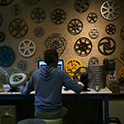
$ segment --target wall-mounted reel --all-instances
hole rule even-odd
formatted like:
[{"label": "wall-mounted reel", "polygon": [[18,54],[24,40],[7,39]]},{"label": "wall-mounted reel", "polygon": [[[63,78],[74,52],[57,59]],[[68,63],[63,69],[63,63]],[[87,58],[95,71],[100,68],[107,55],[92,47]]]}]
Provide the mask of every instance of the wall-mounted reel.
[{"label": "wall-mounted reel", "polygon": [[98,18],[96,14],[97,13],[89,13],[87,17],[87,21],[90,23],[92,23],[92,24],[96,22]]},{"label": "wall-mounted reel", "polygon": [[89,31],[89,35],[92,39],[96,39],[99,35],[99,30],[97,28],[93,28]]},{"label": "wall-mounted reel", "polygon": [[67,61],[65,66],[65,70],[68,75],[72,77],[74,76],[74,72],[80,67],[82,66],[82,63],[77,59],[73,59],[75,58],[71,59]]},{"label": "wall-mounted reel", "polygon": [[120,69],[119,73],[122,78],[124,78],[124,67]]},{"label": "wall-mounted reel", "polygon": [[106,33],[110,35],[114,34],[116,31],[116,26],[113,24],[108,24],[105,29]]}]

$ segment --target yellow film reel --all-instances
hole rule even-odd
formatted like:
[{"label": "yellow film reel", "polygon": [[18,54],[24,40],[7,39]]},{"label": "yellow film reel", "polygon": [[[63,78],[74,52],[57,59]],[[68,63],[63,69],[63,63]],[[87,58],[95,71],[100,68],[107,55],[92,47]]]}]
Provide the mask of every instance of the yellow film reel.
[{"label": "yellow film reel", "polygon": [[67,61],[65,66],[65,70],[68,75],[72,77],[74,76],[74,72],[80,67],[82,66],[82,64],[78,59],[72,58],[74,59],[71,59]]},{"label": "yellow film reel", "polygon": [[124,78],[124,67],[122,68],[121,68],[119,72],[120,76]]}]

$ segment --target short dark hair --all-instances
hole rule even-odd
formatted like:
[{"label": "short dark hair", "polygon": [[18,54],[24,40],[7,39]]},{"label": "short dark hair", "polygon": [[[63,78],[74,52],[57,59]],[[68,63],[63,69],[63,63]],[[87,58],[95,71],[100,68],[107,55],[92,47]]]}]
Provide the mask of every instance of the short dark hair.
[{"label": "short dark hair", "polygon": [[54,62],[55,58],[59,59],[58,58],[58,51],[57,53],[56,49],[49,49],[45,51],[44,54],[44,60],[47,65],[49,65]]}]

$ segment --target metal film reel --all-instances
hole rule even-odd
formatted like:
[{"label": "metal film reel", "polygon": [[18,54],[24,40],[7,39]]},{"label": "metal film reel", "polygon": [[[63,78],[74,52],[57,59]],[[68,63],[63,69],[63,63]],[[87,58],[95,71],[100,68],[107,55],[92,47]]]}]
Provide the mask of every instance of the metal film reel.
[{"label": "metal film reel", "polygon": [[6,67],[9,66],[14,62],[15,58],[15,54],[13,50],[11,50],[13,49],[7,46],[1,46],[0,49],[0,66]]},{"label": "metal film reel", "polygon": [[121,60],[124,61],[124,51],[122,51],[120,55]]},{"label": "metal film reel", "polygon": [[120,75],[123,79],[124,77],[124,67],[120,69],[119,72]]},{"label": "metal film reel", "polygon": [[114,0],[109,0],[105,1],[102,5],[100,10],[101,14],[102,15],[104,19],[109,20],[113,20],[117,19],[120,14],[121,9],[119,4]]},{"label": "metal film reel", "polygon": [[27,33],[28,29],[28,26],[25,21],[19,18],[15,19],[14,20],[10,22],[9,27],[9,31],[12,36],[18,38],[24,37]]},{"label": "metal film reel", "polygon": [[55,9],[51,14],[51,18],[54,23],[57,24],[62,24],[65,20],[66,16],[65,12],[61,9]]},{"label": "metal film reel", "polygon": [[56,49],[58,53],[59,56],[61,56],[65,49],[67,45],[67,43],[65,39],[61,34],[57,33],[54,33],[52,34],[47,38],[45,42],[45,47],[48,49],[52,49],[50,48],[55,49]]},{"label": "metal film reel", "polygon": [[36,47],[33,41],[32,41],[28,39],[24,39],[26,40],[21,41],[18,47],[19,52],[22,56],[26,57],[30,57],[31,56],[35,53],[36,49]]},{"label": "metal film reel", "polygon": [[89,31],[89,35],[92,39],[96,39],[99,35],[99,30],[97,28],[93,28]]},{"label": "metal film reel", "polygon": [[11,12],[15,15],[19,15],[17,14],[21,13],[21,7],[17,4],[16,4],[11,8]]},{"label": "metal film reel", "polygon": [[101,54],[106,55],[110,55],[114,52],[116,48],[116,44],[114,40],[112,38],[108,37],[105,37],[101,39],[98,44],[98,49]]},{"label": "metal film reel", "polygon": [[80,67],[82,66],[82,63],[77,59],[73,59],[75,58],[71,59],[67,61],[65,66],[65,70],[68,75],[72,77],[74,76],[74,72]]},{"label": "metal film reel", "polygon": [[93,13],[89,13],[87,17],[87,21],[90,23],[95,23],[96,22],[98,18],[96,14],[92,12]]},{"label": "metal film reel", "polygon": [[12,3],[14,1],[12,0],[0,0],[0,5],[2,6],[6,6]]},{"label": "metal film reel", "polygon": [[39,2],[41,0],[22,0],[25,4],[32,5],[33,5]]},{"label": "metal film reel", "polygon": [[122,39],[124,40],[124,25],[121,29],[121,30],[120,34]]},{"label": "metal film reel", "polygon": [[76,0],[74,4],[74,7],[77,12],[82,13],[88,10],[89,6],[89,0]]},{"label": "metal film reel", "polygon": [[0,42],[4,41],[5,40],[5,36],[4,33],[0,32]]},{"label": "metal film reel", "polygon": [[79,34],[82,30],[83,28],[83,23],[78,19],[73,19],[68,23],[68,27],[67,27],[70,34],[75,35]]},{"label": "metal film reel", "polygon": [[27,62],[23,60],[21,60],[17,63],[17,67],[23,71],[27,68]]},{"label": "metal film reel", "polygon": [[89,63],[87,64],[92,65],[98,65],[99,63],[99,61],[97,57],[92,57],[89,59]]},{"label": "metal film reel", "polygon": [[33,11],[31,12],[31,16],[32,20],[36,23],[40,23],[44,21],[46,17],[46,15],[45,11],[41,8],[37,8],[33,9]]},{"label": "metal film reel", "polygon": [[64,3],[66,1],[64,0],[50,0],[53,4],[58,5],[60,5]]},{"label": "metal film reel", "polygon": [[90,54],[90,53],[92,49],[92,45],[91,41],[87,38],[86,37],[82,37],[80,38],[76,41],[74,45],[74,49],[76,54],[82,57],[84,57]]},{"label": "metal film reel", "polygon": [[37,27],[36,29],[35,27],[34,34],[38,37],[42,37],[44,34],[44,29],[41,27]]},{"label": "metal film reel", "polygon": [[106,33],[110,35],[114,34],[116,32],[116,28],[114,24],[108,24],[105,29]]},{"label": "metal film reel", "polygon": [[2,23],[2,16],[0,14],[0,26]]}]

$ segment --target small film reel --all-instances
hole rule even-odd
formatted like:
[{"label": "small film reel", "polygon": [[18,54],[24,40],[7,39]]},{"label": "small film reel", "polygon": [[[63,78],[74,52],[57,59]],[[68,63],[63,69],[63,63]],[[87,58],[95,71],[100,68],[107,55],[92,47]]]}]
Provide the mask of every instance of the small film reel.
[{"label": "small film reel", "polygon": [[19,15],[20,12],[21,14],[21,7],[17,4],[16,4],[11,8],[11,12],[15,15]]},{"label": "small film reel", "polygon": [[89,31],[89,35],[92,39],[96,39],[99,35],[99,30],[97,28],[93,28]]},{"label": "small film reel", "polygon": [[122,39],[124,40],[124,25],[121,29],[121,30],[120,34]]},{"label": "small film reel", "polygon": [[101,14],[102,15],[104,19],[108,20],[112,20],[110,21],[117,19],[120,14],[121,8],[120,10],[120,5],[114,0],[109,0],[105,1],[102,5],[100,10]]},{"label": "small film reel", "polygon": [[21,41],[18,47],[19,52],[22,56],[26,57],[30,57],[31,56],[35,53],[36,49],[35,43],[32,41],[28,39],[24,39],[26,40]]},{"label": "small film reel", "polygon": [[74,72],[80,67],[82,66],[82,63],[77,59],[73,59],[75,58],[71,59],[67,61],[65,66],[65,70],[68,75],[72,77],[74,76]]},{"label": "small film reel", "polygon": [[17,63],[17,67],[23,71],[26,70],[27,66],[27,62],[23,60],[21,60]]},{"label": "small film reel", "polygon": [[55,9],[51,14],[51,18],[54,23],[57,24],[62,24],[65,20],[66,16],[65,12],[61,9]]},{"label": "small film reel", "polygon": [[83,28],[83,23],[78,19],[73,19],[68,23],[68,27],[67,27],[70,34],[75,35],[79,34],[82,30]]},{"label": "small film reel", "polygon": [[41,0],[22,0],[25,4],[30,5],[34,5],[40,1]]},{"label": "small film reel", "polygon": [[90,54],[90,53],[92,49],[92,45],[91,41],[87,38],[86,37],[82,37],[80,38],[76,41],[74,45],[74,49],[76,54],[82,57],[84,57]]},{"label": "small film reel", "polygon": [[124,61],[124,51],[122,51],[120,55],[121,60]]},{"label": "small film reel", "polygon": [[25,36],[26,35],[28,31],[28,27],[25,21],[19,18],[15,19],[14,20],[10,22],[9,27],[9,31],[12,36],[16,38],[20,38]]},{"label": "small film reel", "polygon": [[5,36],[4,33],[0,32],[0,42],[4,41],[5,40]]},{"label": "small film reel", "polygon": [[67,43],[65,39],[61,34],[57,33],[54,33],[52,34],[46,39],[45,44],[46,49],[56,49],[58,53],[58,56],[61,56],[65,49],[66,49]]},{"label": "small film reel", "polygon": [[112,38],[108,37],[105,37],[101,39],[98,44],[98,49],[101,54],[106,55],[110,55],[114,52],[116,48],[116,44],[114,40]]},{"label": "small film reel", "polygon": [[91,65],[98,65],[99,63],[99,61],[97,57],[91,57],[89,60],[88,64]]},{"label": "small film reel", "polygon": [[105,29],[106,33],[110,35],[114,34],[116,32],[116,28],[114,24],[108,24]]},{"label": "small film reel", "polygon": [[89,6],[89,0],[76,0],[74,4],[74,7],[77,12],[82,13],[88,10]]},{"label": "small film reel", "polygon": [[87,17],[87,21],[90,23],[95,23],[96,22],[98,18],[96,14],[92,12],[93,13],[89,13]]},{"label": "small film reel", "polygon": [[120,69],[119,73],[122,78],[124,78],[124,67]]},{"label": "small film reel", "polygon": [[38,37],[42,37],[44,34],[44,29],[42,27],[38,27],[34,29],[34,34]]},{"label": "small film reel", "polygon": [[36,8],[32,10],[31,15],[32,20],[36,23],[40,23],[44,21],[46,17],[46,15],[45,11],[41,8]]},{"label": "small film reel", "polygon": [[0,5],[2,6],[6,6],[12,3],[14,1],[12,0],[0,0]]},{"label": "small film reel", "polygon": [[61,5],[66,1],[64,0],[50,0],[53,4],[57,5]]}]

